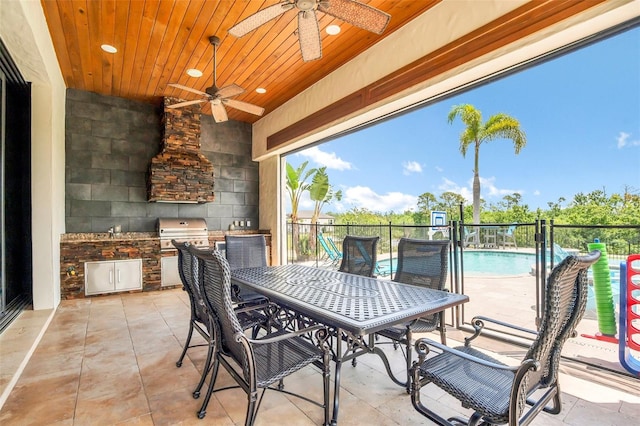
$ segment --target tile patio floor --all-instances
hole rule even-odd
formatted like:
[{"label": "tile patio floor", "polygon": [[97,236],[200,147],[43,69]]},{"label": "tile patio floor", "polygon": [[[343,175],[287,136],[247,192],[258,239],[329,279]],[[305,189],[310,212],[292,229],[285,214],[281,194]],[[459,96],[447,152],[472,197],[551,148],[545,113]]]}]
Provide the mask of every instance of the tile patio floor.
[{"label": "tile patio floor", "polygon": [[[106,296],[62,302],[57,311],[25,311],[0,337],[0,425],[239,425],[244,424],[246,397],[242,391],[232,390],[218,393],[212,398],[205,420],[195,417],[201,400],[192,399],[191,390],[198,380],[205,353],[204,348],[191,349],[181,369],[175,366],[188,328],[189,302],[186,293],[179,289],[155,292]],[[640,390],[638,380],[609,373],[592,374],[563,363],[561,379],[563,410],[558,416],[541,413],[532,425],[621,426],[638,424],[640,417]],[[343,367],[339,425],[427,425],[432,423],[415,413],[407,394],[387,378],[381,361],[373,355],[359,358],[358,367]],[[312,425],[321,423],[322,410],[305,402],[269,391],[257,416],[257,425]],[[430,384],[423,392],[427,403],[446,415],[464,412],[457,402]],[[310,367],[286,379],[287,389],[303,389],[317,395],[320,391],[320,379],[316,370]],[[404,362],[399,351],[387,350],[396,371],[402,371]],[[460,331],[450,330],[449,341],[462,337]],[[502,355],[509,355],[508,350],[495,346]],[[23,357],[31,351],[32,355],[26,364]],[[14,373],[21,369],[21,363],[25,370],[18,376]]]}]

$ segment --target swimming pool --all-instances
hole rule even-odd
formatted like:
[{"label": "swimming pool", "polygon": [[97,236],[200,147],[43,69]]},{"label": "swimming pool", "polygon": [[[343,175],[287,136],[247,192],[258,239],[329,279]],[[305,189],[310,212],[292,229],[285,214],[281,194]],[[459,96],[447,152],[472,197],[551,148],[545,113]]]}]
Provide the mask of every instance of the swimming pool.
[{"label": "swimming pool", "polygon": [[483,275],[514,275],[529,274],[532,266],[535,262],[535,255],[526,253],[501,252],[495,251],[464,251],[463,256],[464,274]]}]

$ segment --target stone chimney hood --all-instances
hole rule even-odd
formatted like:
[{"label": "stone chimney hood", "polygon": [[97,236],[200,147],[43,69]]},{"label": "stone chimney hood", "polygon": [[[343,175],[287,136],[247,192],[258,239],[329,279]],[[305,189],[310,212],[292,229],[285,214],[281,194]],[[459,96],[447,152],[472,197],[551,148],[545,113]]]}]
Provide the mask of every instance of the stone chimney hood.
[{"label": "stone chimney hood", "polygon": [[189,106],[180,108],[170,109],[166,107],[180,100],[169,98],[164,98],[164,111],[163,118],[164,130],[162,151],[152,159],[149,170],[148,191],[148,201],[153,202],[194,203],[205,203],[214,201],[214,173],[213,166],[210,162],[200,151],[200,114],[198,106]]}]

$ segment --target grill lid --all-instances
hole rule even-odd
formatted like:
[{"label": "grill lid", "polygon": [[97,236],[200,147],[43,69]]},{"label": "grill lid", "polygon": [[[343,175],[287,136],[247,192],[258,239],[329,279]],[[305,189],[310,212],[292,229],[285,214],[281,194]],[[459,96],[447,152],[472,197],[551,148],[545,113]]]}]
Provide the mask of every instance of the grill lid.
[{"label": "grill lid", "polygon": [[204,218],[158,218],[158,233],[161,238],[169,236],[207,235],[207,225]]},{"label": "grill lid", "polygon": [[175,240],[183,242],[188,242],[199,247],[206,247],[209,245],[208,240],[208,231],[205,219],[201,218],[158,218],[158,232],[160,240],[161,251],[174,249],[171,240]]}]

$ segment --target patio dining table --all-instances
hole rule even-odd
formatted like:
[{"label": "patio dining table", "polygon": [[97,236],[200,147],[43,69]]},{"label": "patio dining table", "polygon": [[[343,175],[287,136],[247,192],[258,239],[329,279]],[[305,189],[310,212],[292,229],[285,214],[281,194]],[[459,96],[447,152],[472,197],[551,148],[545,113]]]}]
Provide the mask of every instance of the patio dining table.
[{"label": "patio dining table", "polygon": [[375,333],[391,326],[406,323],[424,316],[467,302],[469,296],[351,274],[294,264],[277,266],[239,269],[232,271],[232,283],[247,287],[268,297],[274,302],[293,311],[298,315],[331,328],[337,337],[332,352],[332,358],[336,365],[335,372],[332,426],[337,424],[339,406],[340,374],[342,363],[367,353],[374,353],[381,357],[389,376],[399,385],[407,385],[394,376],[384,352],[375,345]]}]

